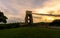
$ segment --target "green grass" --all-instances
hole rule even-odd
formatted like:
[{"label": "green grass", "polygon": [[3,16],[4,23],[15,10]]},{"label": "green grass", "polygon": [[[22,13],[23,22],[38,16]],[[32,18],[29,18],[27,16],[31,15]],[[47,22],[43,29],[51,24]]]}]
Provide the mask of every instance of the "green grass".
[{"label": "green grass", "polygon": [[60,38],[60,30],[47,29],[42,28],[38,27],[22,27],[18,28],[8,29],[0,30],[0,38]]}]

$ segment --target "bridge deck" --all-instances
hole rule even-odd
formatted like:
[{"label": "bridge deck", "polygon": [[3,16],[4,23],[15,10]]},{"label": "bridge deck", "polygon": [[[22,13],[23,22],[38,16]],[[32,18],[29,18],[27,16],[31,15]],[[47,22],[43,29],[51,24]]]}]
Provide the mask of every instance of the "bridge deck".
[{"label": "bridge deck", "polygon": [[60,17],[60,15],[48,14],[41,14],[37,13],[33,13],[31,14],[39,15],[50,16]]}]

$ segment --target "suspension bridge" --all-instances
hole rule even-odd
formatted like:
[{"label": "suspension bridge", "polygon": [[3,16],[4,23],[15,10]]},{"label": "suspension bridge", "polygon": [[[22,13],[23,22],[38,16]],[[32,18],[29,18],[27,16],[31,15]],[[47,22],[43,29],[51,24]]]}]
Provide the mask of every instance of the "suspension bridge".
[{"label": "suspension bridge", "polygon": [[[25,22],[27,24],[32,24],[33,22],[33,15],[32,17],[33,14],[37,15],[48,16],[60,17],[60,15],[48,14],[42,14],[36,13],[32,13],[32,11],[26,11]],[[34,18],[38,18],[40,17],[36,17]]]}]

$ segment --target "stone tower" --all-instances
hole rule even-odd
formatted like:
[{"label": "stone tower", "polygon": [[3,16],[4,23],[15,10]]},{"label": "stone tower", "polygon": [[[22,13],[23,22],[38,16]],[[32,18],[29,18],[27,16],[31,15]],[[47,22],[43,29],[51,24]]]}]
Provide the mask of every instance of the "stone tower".
[{"label": "stone tower", "polygon": [[33,23],[32,12],[33,11],[26,11],[25,22],[27,24],[32,24]]}]

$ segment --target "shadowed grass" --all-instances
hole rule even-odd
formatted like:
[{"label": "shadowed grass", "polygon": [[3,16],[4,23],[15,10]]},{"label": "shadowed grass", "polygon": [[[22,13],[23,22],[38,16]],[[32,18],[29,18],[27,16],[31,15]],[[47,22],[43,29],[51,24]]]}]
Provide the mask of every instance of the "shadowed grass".
[{"label": "shadowed grass", "polygon": [[11,29],[0,30],[0,38],[60,38],[60,30],[58,30],[46,29],[38,27],[23,27],[19,28],[15,28]]}]

